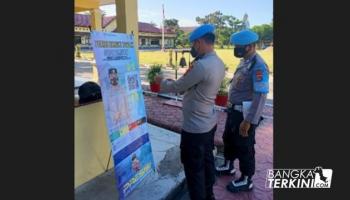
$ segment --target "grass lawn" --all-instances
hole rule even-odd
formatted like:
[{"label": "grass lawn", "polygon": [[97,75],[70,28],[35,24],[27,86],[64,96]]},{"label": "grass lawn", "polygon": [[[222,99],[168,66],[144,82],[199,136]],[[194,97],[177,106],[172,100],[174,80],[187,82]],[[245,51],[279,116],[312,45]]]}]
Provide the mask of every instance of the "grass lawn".
[{"label": "grass lawn", "polygon": [[[155,51],[140,51],[139,54],[140,64],[161,64],[165,65],[169,63],[169,52]],[[239,59],[233,56],[233,49],[218,49],[214,50],[216,51],[218,55],[229,68],[229,72],[234,72],[239,62]],[[264,50],[259,50],[258,53],[262,56],[269,67],[271,72],[272,70],[273,72],[273,48],[268,48]],[[187,62],[188,62],[188,55],[187,52],[184,56]],[[178,53],[178,63],[180,60],[181,56],[182,55]],[[175,62],[175,55],[173,52],[173,62]]]},{"label": "grass lawn", "polygon": [[[139,56],[140,64],[162,64],[164,65],[169,64],[169,52],[155,51],[139,51]],[[218,49],[214,50],[216,51],[218,55],[229,68],[229,72],[234,72],[239,62],[239,59],[233,56],[233,49]],[[269,67],[270,71],[273,72],[273,48],[268,48],[264,50],[259,50],[258,53],[262,56]],[[82,58],[86,59],[90,59],[94,57],[92,53],[81,53]],[[188,64],[188,56],[187,52],[184,56]],[[179,63],[181,57],[181,53],[179,54],[178,52],[178,61]],[[175,62],[175,53],[173,53],[173,62]]]}]

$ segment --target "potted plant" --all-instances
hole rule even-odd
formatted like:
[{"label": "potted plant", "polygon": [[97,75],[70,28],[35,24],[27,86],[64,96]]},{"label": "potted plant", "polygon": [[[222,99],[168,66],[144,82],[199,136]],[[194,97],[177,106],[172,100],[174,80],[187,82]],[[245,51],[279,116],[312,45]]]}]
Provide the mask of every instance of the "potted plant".
[{"label": "potted plant", "polygon": [[160,84],[155,83],[155,77],[160,74],[162,73],[162,65],[160,64],[155,64],[151,66],[149,72],[148,70],[147,78],[150,84],[150,88],[152,92],[159,92],[160,90]]},{"label": "potted plant", "polygon": [[228,87],[230,79],[226,77],[225,77],[221,83],[218,93],[216,97],[215,102],[216,105],[225,107],[227,106],[228,98]]}]

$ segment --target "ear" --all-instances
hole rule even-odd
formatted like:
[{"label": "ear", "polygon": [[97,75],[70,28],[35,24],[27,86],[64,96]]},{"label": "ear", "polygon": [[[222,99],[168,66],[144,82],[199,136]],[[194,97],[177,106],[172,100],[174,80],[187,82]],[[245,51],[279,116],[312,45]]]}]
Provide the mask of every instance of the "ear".
[{"label": "ear", "polygon": [[201,38],[197,40],[199,46],[200,45],[201,45],[203,41],[203,39]]},{"label": "ear", "polygon": [[252,50],[253,50],[254,46],[253,44],[249,44],[248,46],[247,44],[246,51],[248,52]]},{"label": "ear", "polygon": [[246,45],[245,49],[248,53],[251,49],[251,45],[249,44],[250,45]]}]

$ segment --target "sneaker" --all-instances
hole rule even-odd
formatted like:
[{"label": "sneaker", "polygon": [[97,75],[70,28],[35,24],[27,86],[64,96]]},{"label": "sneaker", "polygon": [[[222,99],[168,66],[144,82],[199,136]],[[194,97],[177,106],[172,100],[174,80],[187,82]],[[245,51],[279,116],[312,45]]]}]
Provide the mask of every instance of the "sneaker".
[{"label": "sneaker", "polygon": [[227,190],[233,193],[235,193],[243,191],[248,191],[252,190],[253,186],[253,182],[247,177],[249,176],[241,176],[241,178],[235,181],[231,181],[227,186]]},{"label": "sneaker", "polygon": [[216,173],[219,175],[231,175],[231,176],[235,175],[236,169],[234,169],[233,165],[233,161],[225,160],[225,163],[223,165],[216,167]]}]

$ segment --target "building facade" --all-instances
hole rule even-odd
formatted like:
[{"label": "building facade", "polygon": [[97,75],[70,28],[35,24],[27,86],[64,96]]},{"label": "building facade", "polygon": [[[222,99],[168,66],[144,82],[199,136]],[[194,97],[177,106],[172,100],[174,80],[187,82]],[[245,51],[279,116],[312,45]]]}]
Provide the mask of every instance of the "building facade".
[{"label": "building facade", "polygon": [[[161,49],[162,45],[162,30],[158,28],[154,25],[149,23],[138,22],[139,30],[139,49]],[[91,49],[90,38],[90,20],[89,15],[83,14],[75,14],[75,45],[80,45],[82,50],[87,49]],[[115,16],[109,16],[107,17],[103,17],[102,26],[102,31],[109,32],[116,32],[117,28],[117,21]],[[164,48],[175,48],[175,43],[176,33],[169,30],[164,30]]]}]

